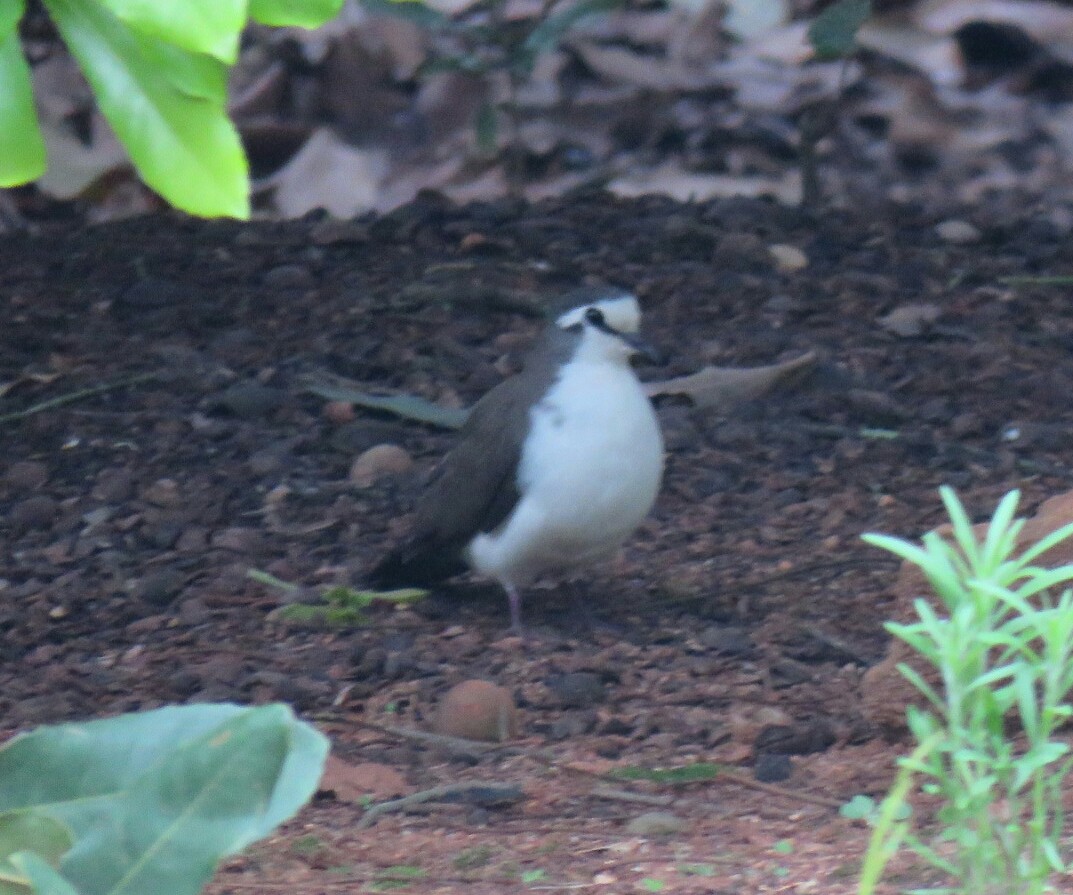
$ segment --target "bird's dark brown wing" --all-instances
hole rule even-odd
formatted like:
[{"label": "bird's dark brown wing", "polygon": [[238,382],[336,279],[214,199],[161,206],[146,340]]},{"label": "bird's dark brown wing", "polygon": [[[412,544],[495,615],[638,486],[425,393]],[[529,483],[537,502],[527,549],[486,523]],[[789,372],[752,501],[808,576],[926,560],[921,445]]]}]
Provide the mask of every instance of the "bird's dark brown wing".
[{"label": "bird's dark brown wing", "polygon": [[405,543],[386,556],[372,571],[368,580],[375,586],[427,585],[464,571],[463,550],[477,534],[495,529],[510,514],[520,498],[515,475],[528,429],[530,408],[549,390],[559,365],[570,355],[577,335],[552,328],[540,342],[522,372],[496,386],[475,405],[459,434],[459,441],[443,461],[426,493],[418,503],[411,532]]}]

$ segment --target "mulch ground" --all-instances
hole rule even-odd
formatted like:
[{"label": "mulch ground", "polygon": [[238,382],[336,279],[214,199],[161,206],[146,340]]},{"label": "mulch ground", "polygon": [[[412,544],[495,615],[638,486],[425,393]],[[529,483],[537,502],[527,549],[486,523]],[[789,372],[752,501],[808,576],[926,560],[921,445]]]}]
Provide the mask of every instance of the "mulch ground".
[{"label": "mulch ground", "polygon": [[[900,748],[880,739],[861,710],[859,679],[884,654],[895,562],[859,541],[866,530],[916,536],[941,521],[937,486],[953,484],[979,519],[1015,486],[1027,512],[1073,480],[1073,310],[1068,287],[1030,278],[1070,272],[1073,256],[1069,216],[1011,203],[944,213],[888,204],[812,214],[752,200],[682,206],[661,198],[622,202],[595,193],[531,206],[511,201],[457,208],[428,196],[379,220],[213,224],[165,215],[94,227],[47,223],[0,239],[0,548],[0,725],[9,733],[35,725],[200,700],[284,701],[323,727],[354,786],[325,792],[277,838],[226,866],[215,890],[328,892],[399,887],[415,892],[594,887],[610,891],[850,893],[868,831],[833,807],[857,794],[883,794]],[[531,641],[508,637],[505,599],[488,583],[462,580],[405,609],[374,607],[366,625],[342,630],[285,624],[272,614],[286,597],[246,576],[254,568],[308,588],[354,582],[399,535],[422,478],[451,443],[451,434],[387,416],[330,414],[303,383],[323,372],[464,407],[518,366],[542,301],[587,280],[634,288],[646,309],[646,333],[673,358],[647,379],[690,373],[705,365],[755,367],[815,351],[820,360],[809,378],[718,414],[661,402],[669,461],[656,510],[616,560],[575,584],[597,621],[584,627],[562,587],[538,586],[524,600]],[[438,700],[453,683],[483,677],[507,687],[520,706],[521,738],[476,756],[394,734],[393,728],[426,729]],[[435,803],[358,830],[363,783],[379,798],[466,779],[520,784],[525,796],[505,804]],[[605,793],[603,774],[620,767],[667,768],[720,762],[734,773],[698,783],[622,782],[642,803]],[[415,468],[359,486],[347,477],[355,456],[383,442],[404,446]],[[662,832],[629,824],[652,809],[673,812],[679,826]],[[807,265],[778,249],[800,248]],[[922,878],[898,867],[906,886]]]}]

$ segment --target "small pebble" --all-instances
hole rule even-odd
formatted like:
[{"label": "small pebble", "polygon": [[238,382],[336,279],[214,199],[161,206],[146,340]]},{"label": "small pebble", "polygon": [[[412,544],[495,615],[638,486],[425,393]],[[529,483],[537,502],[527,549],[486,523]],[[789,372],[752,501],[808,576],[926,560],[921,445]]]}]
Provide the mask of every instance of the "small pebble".
[{"label": "small pebble", "polygon": [[12,527],[18,531],[24,531],[42,529],[46,528],[52,524],[58,514],[59,506],[56,500],[46,495],[37,495],[28,498],[14,505],[9,513],[8,520]]},{"label": "small pebble", "polygon": [[350,468],[349,479],[352,483],[360,487],[368,487],[387,476],[404,474],[412,469],[413,461],[408,452],[397,445],[384,443],[374,446],[365,451],[356,458]]},{"label": "small pebble", "polygon": [[29,460],[15,462],[10,465],[4,477],[5,482],[14,492],[31,492],[43,486],[48,481],[48,467],[42,462]]},{"label": "small pebble", "polygon": [[556,719],[552,724],[549,733],[550,739],[559,741],[579,737],[593,730],[597,722],[597,715],[591,711],[582,711],[580,712],[569,712]]},{"label": "small pebble", "polygon": [[178,483],[174,479],[162,478],[149,485],[142,494],[142,498],[149,503],[159,507],[174,507],[180,502],[181,497]]},{"label": "small pebble", "polygon": [[727,265],[735,268],[744,262],[748,264],[753,263],[761,263],[770,258],[763,240],[758,235],[742,232],[732,232],[725,235],[720,239],[713,253],[713,261],[718,265]]},{"label": "small pebble", "polygon": [[185,599],[180,605],[178,616],[181,623],[190,626],[194,626],[208,622],[211,618],[211,614],[209,610],[201,600],[194,598]]},{"label": "small pebble", "polygon": [[238,417],[244,419],[255,419],[267,417],[282,405],[284,398],[283,392],[256,382],[240,382],[232,385],[223,391],[216,399],[216,405],[225,408]]},{"label": "small pebble", "polygon": [[627,832],[633,835],[648,837],[659,837],[675,835],[684,832],[687,828],[687,822],[670,812],[662,811],[651,811],[642,814],[634,818],[626,827]]},{"label": "small pebble", "polygon": [[510,693],[502,687],[487,681],[473,679],[455,685],[444,696],[435,714],[433,724],[435,732],[443,735],[483,741],[501,742],[518,736],[518,722],[516,706]]},{"label": "small pebble", "polygon": [[183,529],[174,545],[175,549],[184,553],[195,553],[204,550],[207,544],[208,538],[207,532],[204,528],[196,527]]},{"label": "small pebble", "polygon": [[95,498],[107,503],[120,503],[129,499],[133,491],[133,478],[130,470],[124,467],[110,468],[102,470],[98,476],[92,493]]},{"label": "small pebble", "polygon": [[976,243],[981,237],[980,231],[975,226],[968,222],[960,219],[950,219],[937,224],[935,229],[940,238],[947,243],[962,245]]},{"label": "small pebble", "polygon": [[771,783],[783,781],[789,778],[792,774],[793,766],[789,756],[779,753],[762,753],[757,756],[752,774],[757,781]]},{"label": "small pebble", "polygon": [[783,244],[775,244],[768,247],[768,252],[774,261],[778,271],[785,274],[797,272],[806,268],[809,262],[805,253],[795,246]]},{"label": "small pebble", "polygon": [[215,532],[211,538],[211,546],[233,551],[239,553],[254,553],[262,544],[262,535],[257,529],[237,526]]},{"label": "small pebble", "polygon": [[606,701],[607,697],[606,689],[598,676],[591,672],[573,672],[552,677],[545,682],[547,686],[563,708],[586,708]]},{"label": "small pebble", "polygon": [[249,466],[252,472],[257,475],[267,475],[275,473],[282,469],[291,459],[291,445],[284,442],[265,446],[251,454],[248,461]]},{"label": "small pebble", "polygon": [[743,629],[730,626],[710,626],[701,631],[697,638],[704,647],[727,656],[743,656],[753,652],[753,643]]},{"label": "small pebble", "polygon": [[170,604],[179,593],[185,583],[185,575],[173,569],[165,569],[148,575],[138,581],[134,587],[134,594],[141,599],[155,606],[164,606]]},{"label": "small pebble", "polygon": [[353,421],[355,418],[355,412],[353,404],[347,401],[329,401],[324,405],[323,412],[324,416],[333,423],[339,425]]},{"label": "small pebble", "polygon": [[308,289],[315,285],[316,281],[314,276],[306,267],[295,264],[284,264],[273,268],[265,273],[262,282],[267,287],[277,289]]}]

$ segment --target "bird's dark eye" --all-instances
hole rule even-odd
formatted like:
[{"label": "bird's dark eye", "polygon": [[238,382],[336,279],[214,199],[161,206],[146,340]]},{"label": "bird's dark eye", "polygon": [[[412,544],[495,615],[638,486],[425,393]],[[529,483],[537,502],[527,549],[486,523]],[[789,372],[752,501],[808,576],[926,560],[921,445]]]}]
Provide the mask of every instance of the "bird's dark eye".
[{"label": "bird's dark eye", "polygon": [[603,314],[597,307],[589,307],[585,313],[585,318],[589,323],[598,328],[602,328],[605,324],[605,319]]}]

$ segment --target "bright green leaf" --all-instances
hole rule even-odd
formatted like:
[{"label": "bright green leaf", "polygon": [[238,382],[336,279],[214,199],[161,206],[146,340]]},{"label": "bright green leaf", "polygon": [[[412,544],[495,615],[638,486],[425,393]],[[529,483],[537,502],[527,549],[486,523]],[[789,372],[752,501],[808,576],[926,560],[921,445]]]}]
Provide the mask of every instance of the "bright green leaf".
[{"label": "bright green leaf", "polygon": [[216,95],[223,66],[208,57],[195,55],[132,30],[106,9],[88,0],[44,0],[67,45],[80,64],[95,93],[100,106],[146,183],[171,203],[191,213],[206,216],[249,217],[248,164],[238,135]]},{"label": "bright green leaf", "polygon": [[249,15],[253,20],[263,24],[275,26],[297,26],[307,28],[314,28],[337,16],[342,6],[343,0],[249,0]]},{"label": "bright green leaf", "polygon": [[76,889],[46,861],[35,851],[22,851],[12,856],[12,863],[28,880],[32,888],[34,895],[79,895]]},{"label": "bright green leaf", "polygon": [[194,53],[204,53],[230,64],[237,59],[240,34],[245,24],[246,0],[183,0],[179,2],[162,2],[158,0],[97,0],[131,28]]},{"label": "bright green leaf", "polygon": [[24,10],[24,0],[0,0],[0,119],[0,187],[10,187],[28,182],[40,176],[46,170],[46,153],[34,106],[29,68],[23,55],[17,27]]},{"label": "bright green leaf", "polygon": [[878,810],[874,799],[862,794],[858,794],[840,806],[839,811],[840,816],[853,820],[869,820],[875,817]]},{"label": "bright green leaf", "polygon": [[31,851],[50,864],[56,865],[62,856],[73,844],[72,834],[66,826],[39,811],[29,809],[12,811],[0,814],[0,893],[24,889],[29,881],[25,871],[14,859],[14,855],[27,851]]},{"label": "bright green leaf", "polygon": [[871,0],[837,0],[816,17],[808,31],[808,38],[814,49],[817,57],[822,60],[831,60],[844,57],[854,50],[857,32],[871,14]]}]

